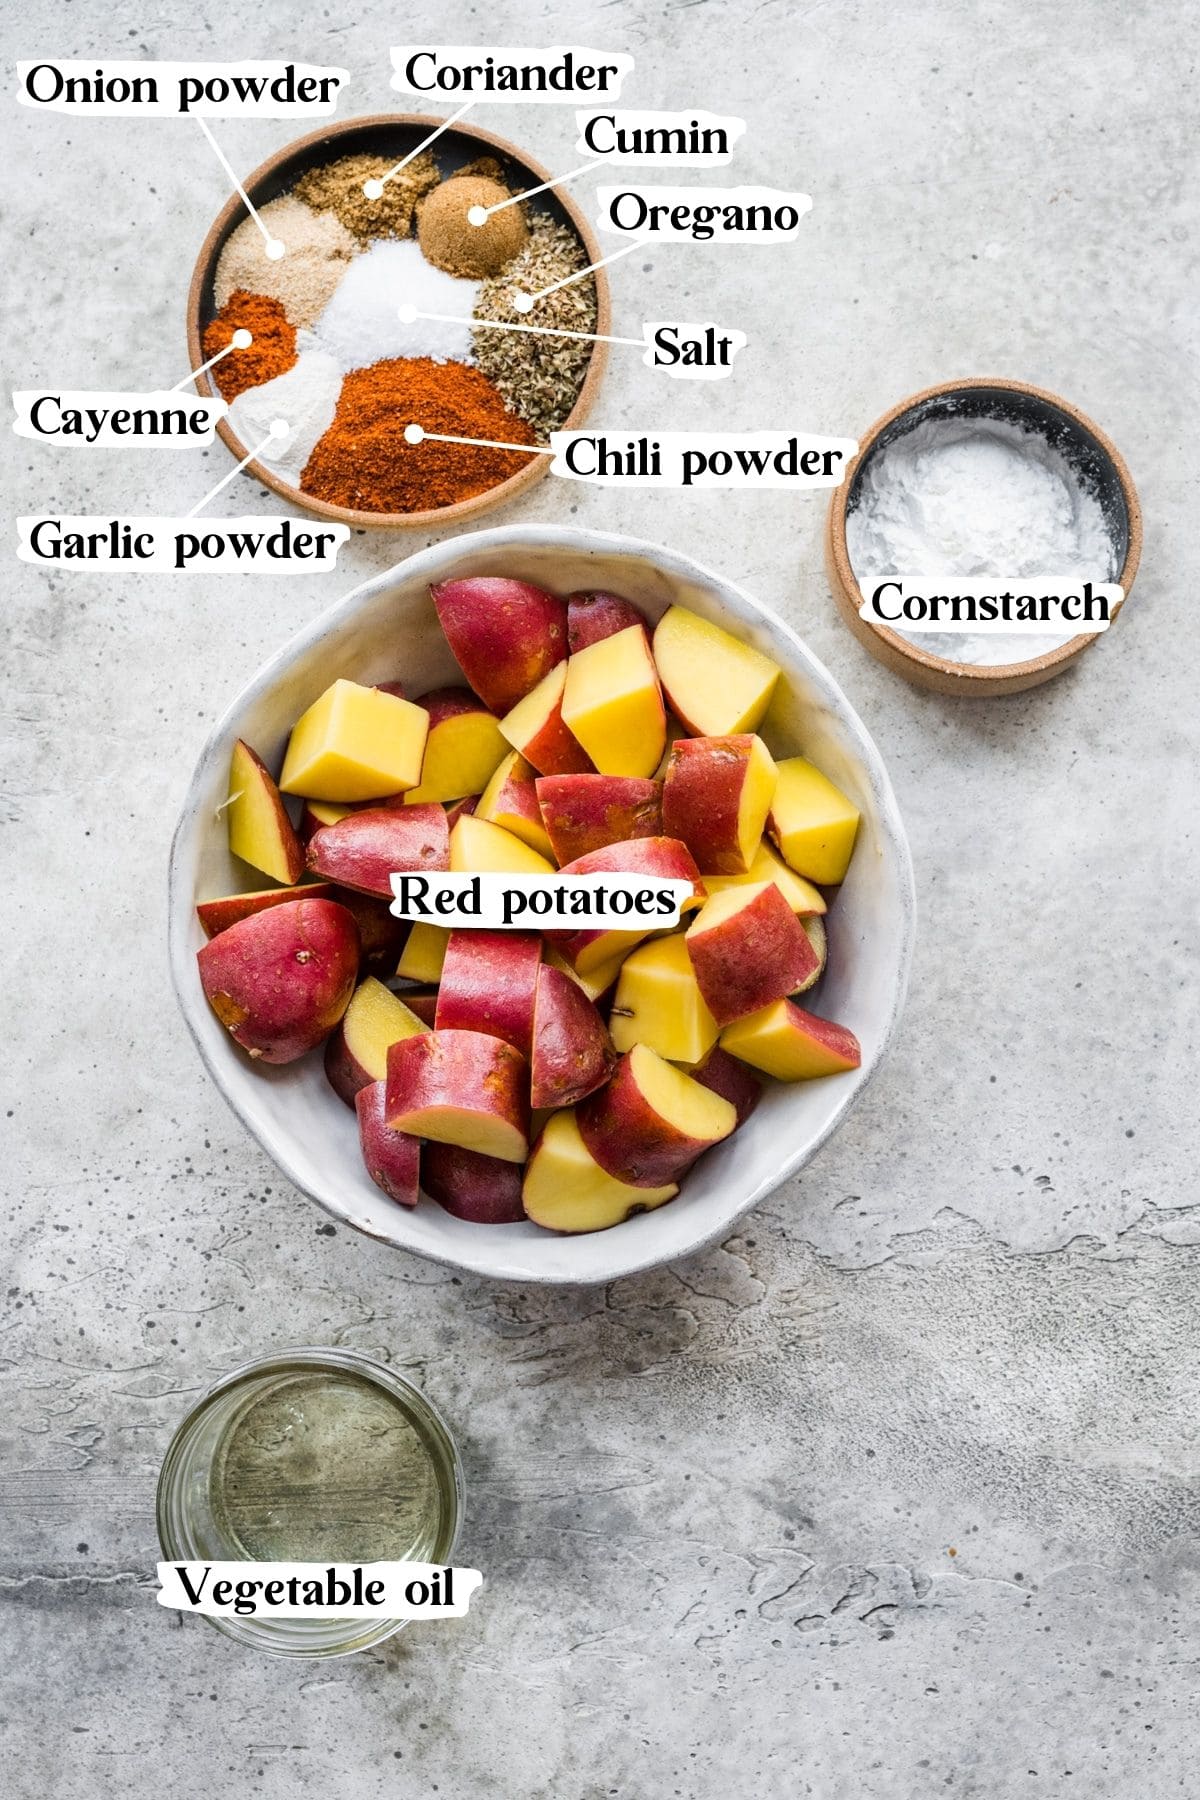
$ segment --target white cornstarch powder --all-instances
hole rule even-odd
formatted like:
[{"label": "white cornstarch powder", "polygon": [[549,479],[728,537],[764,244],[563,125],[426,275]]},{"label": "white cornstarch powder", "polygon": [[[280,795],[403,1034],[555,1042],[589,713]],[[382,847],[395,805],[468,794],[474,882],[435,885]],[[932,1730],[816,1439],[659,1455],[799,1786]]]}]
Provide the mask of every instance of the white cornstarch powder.
[{"label": "white cornstarch powder", "polygon": [[[427,261],[416,240],[380,240],[351,262],[314,328],[321,342],[347,372],[387,359],[430,357],[439,361],[472,359],[472,314],[480,293],[480,283],[447,274]],[[417,319],[409,325],[401,322],[398,311],[401,305],[444,316],[442,320]]]},{"label": "white cornstarch powder", "polygon": [[[1114,543],[1097,496],[1085,487],[1065,457],[1041,434],[1004,421],[986,418],[928,419],[868,460],[859,490],[859,505],[846,518],[847,549],[856,580],[866,597],[880,581],[897,578],[924,586],[991,576],[1101,582],[1116,579]],[[891,628],[920,647],[951,660],[990,666],[1025,661],[1072,640],[1068,633],[912,632],[898,625]]]},{"label": "white cornstarch powder", "polygon": [[257,458],[288,481],[297,482],[314,447],[332,422],[341,390],[342,372],[337,360],[320,347],[313,333],[301,330],[296,336],[297,361],[281,375],[242,392],[231,404],[226,418],[247,450],[267,439],[274,421],[281,418],[289,424],[288,435],[267,442]]}]

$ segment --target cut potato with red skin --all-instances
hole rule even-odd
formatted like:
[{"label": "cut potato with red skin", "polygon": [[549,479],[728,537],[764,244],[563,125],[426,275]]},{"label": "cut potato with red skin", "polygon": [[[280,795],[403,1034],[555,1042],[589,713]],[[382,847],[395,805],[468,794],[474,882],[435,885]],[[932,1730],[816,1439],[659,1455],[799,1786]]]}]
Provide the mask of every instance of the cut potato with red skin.
[{"label": "cut potato with red skin", "polygon": [[535,1110],[572,1106],[606,1082],[615,1058],[612,1041],[597,1008],[572,978],[553,967],[543,965],[538,972],[531,1059],[531,1105]]},{"label": "cut potato with red skin", "polygon": [[819,959],[807,933],[773,881],[729,890],[709,899],[689,927],[685,941],[701,994],[718,1025],[724,1026],[794,992],[819,969]]},{"label": "cut potato with red skin", "polygon": [[300,886],[274,888],[220,897],[198,904],[196,909],[198,918],[207,937],[211,938],[243,919],[273,907],[299,899],[329,898],[336,892],[329,883],[316,882]]},{"label": "cut potato with red skin", "polygon": [[295,1061],[317,1045],[337,1025],[353,993],[359,965],[360,947],[357,925],[348,910],[332,901],[303,899],[253,914],[213,938],[196,954],[203,991],[219,1020],[251,1057],[278,1065]]},{"label": "cut potato with red skin", "polygon": [[567,609],[563,600],[523,581],[492,577],[471,577],[433,585],[431,592],[442,629],[468,683],[494,714],[505,714],[567,655]]},{"label": "cut potato with red skin", "polygon": [[582,773],[540,776],[535,783],[537,802],[553,854],[561,866],[617,842],[663,835],[661,787],[656,781],[646,778]]},{"label": "cut potato with red skin", "polygon": [[792,911],[798,915],[825,914],[828,904],[819,889],[788,867],[767,839],[762,838],[748,870],[735,875],[704,874],[704,886],[710,896],[738,885],[743,886],[771,880],[780,888]]},{"label": "cut potato with red skin", "polygon": [[459,799],[445,807],[448,831],[452,831],[459,818],[465,815],[475,814],[480,797],[477,793]]},{"label": "cut potato with red skin", "polygon": [[373,684],[379,691],[401,699],[407,699],[406,687],[401,680],[392,680],[385,682]]},{"label": "cut potato with red skin", "polygon": [[660,687],[644,627],[640,624],[593,643],[569,658],[561,704],[562,718],[600,773],[649,778],[658,766],[665,746],[666,716]]},{"label": "cut potato with red skin", "polygon": [[553,863],[533,849],[527,842],[501,827],[475,815],[465,815],[458,819],[450,836],[450,869],[455,872],[475,874],[484,872],[545,874],[555,872]]},{"label": "cut potato with red skin", "polygon": [[415,1207],[419,1198],[421,1146],[417,1138],[392,1129],[386,1123],[386,1082],[381,1080],[360,1089],[353,1102],[357,1116],[363,1161],[370,1179],[395,1203],[408,1207]]},{"label": "cut potato with red skin", "polygon": [[735,875],[748,870],[757,852],[776,785],[776,766],[761,739],[751,733],[720,737],[688,738],[677,740],[669,756],[662,794],[663,830],[687,843],[703,875]]},{"label": "cut potato with red skin", "polygon": [[354,1104],[356,1094],[364,1087],[386,1078],[389,1045],[428,1028],[401,999],[379,981],[369,976],[355,991],[343,1017],[326,1042],[324,1065],[329,1083],[348,1106]]},{"label": "cut potato with red skin", "polygon": [[507,750],[497,719],[471,690],[461,687],[442,687],[422,695],[417,703],[428,712],[429,723],[419,784],[404,795],[406,804],[455,801],[469,795],[479,795]]},{"label": "cut potato with red skin", "polygon": [[509,832],[546,859],[553,859],[553,849],[544,825],[536,793],[534,769],[518,752],[513,749],[498,767],[473,810],[478,817]]},{"label": "cut potato with red skin", "polygon": [[431,803],[413,807],[373,808],[354,813],[315,834],[306,849],[307,865],[313,872],[354,890],[391,901],[393,893],[390,877],[393,872],[417,871],[424,873],[447,871],[450,865],[450,835],[444,807]]},{"label": "cut potato with red skin", "polygon": [[429,720],[423,708],[385,691],[339,678],[303,713],[293,726],[279,782],[280,791],[314,800],[344,803],[372,801],[399,794],[418,784]]},{"label": "cut potato with red skin", "polygon": [[365,975],[390,976],[406,940],[408,924],[391,914],[389,901],[337,885],[313,883],[314,888],[329,886],[329,896],[350,911],[358,925],[361,945],[360,972]]},{"label": "cut potato with red skin", "polygon": [[523,1198],[527,1217],[546,1229],[571,1234],[609,1229],[639,1212],[651,1210],[672,1199],[679,1191],[676,1181],[654,1187],[632,1186],[612,1176],[601,1167],[583,1141],[576,1114],[566,1110],[555,1113],[546,1121],[524,1171]]},{"label": "cut potato with red skin", "polygon": [[[688,880],[693,883],[693,897],[683,905],[686,912],[703,901],[702,881],[693,859],[682,842],[666,837],[627,840],[590,853],[565,866],[561,872],[570,875],[616,873]],[[575,931],[546,931],[547,940],[554,944],[580,974],[587,974],[620,957],[649,935],[655,927],[648,922],[639,930],[621,930],[597,927]]]},{"label": "cut potato with red skin", "polygon": [[732,1056],[717,1043],[700,1063],[689,1071],[693,1079],[729,1101],[735,1108],[739,1128],[761,1100],[762,1088],[747,1064]]},{"label": "cut potato with red skin", "polygon": [[809,1013],[786,998],[735,1022],[722,1032],[721,1046],[742,1060],[782,1081],[804,1080],[853,1070],[861,1065],[861,1050],[857,1038],[845,1027]]},{"label": "cut potato with red skin", "polygon": [[297,833],[301,844],[305,847],[317,831],[346,817],[354,808],[347,804],[306,800],[302,807]]},{"label": "cut potato with red skin", "polygon": [[427,1142],[423,1147],[421,1161],[421,1185],[425,1193],[452,1215],[472,1223],[498,1225],[517,1223],[526,1217],[522,1196],[522,1169],[520,1165],[444,1143]]},{"label": "cut potato with red skin", "polygon": [[564,721],[562,707],[568,664],[563,663],[550,670],[538,685],[499,721],[504,738],[542,775],[592,771],[594,764]]},{"label": "cut potato with red skin", "polygon": [[617,981],[621,967],[629,951],[622,950],[609,960],[584,973],[577,970],[556,946],[547,941],[544,956],[545,963],[560,970],[579,986],[588,999],[599,1006]]},{"label": "cut potato with red skin", "polygon": [[238,740],[232,752],[227,806],[225,813],[230,853],[279,883],[296,884],[304,870],[304,852],[277,786],[264,763],[244,741]]},{"label": "cut potato with red skin", "polygon": [[768,709],[781,671],[769,658],[720,627],[681,606],[672,606],[659,620],[653,635],[653,653],[660,680],[672,710],[692,735],[721,735],[756,731]]},{"label": "cut potato with red skin", "polygon": [[507,1041],[528,1058],[533,1038],[535,1000],[541,956],[541,939],[537,934],[499,930],[454,929],[450,933],[441,973],[435,1022],[437,1030],[477,1031]]},{"label": "cut potato with red skin", "polygon": [[570,593],[566,598],[568,643],[569,653],[574,654],[592,644],[633,626],[646,630],[646,622],[636,607],[624,597],[604,591]]},{"label": "cut potato with red skin", "polygon": [[450,1143],[509,1162],[524,1162],[528,1151],[528,1062],[510,1043],[473,1031],[436,1029],[393,1045],[388,1054],[387,1121],[392,1127],[431,1140]]},{"label": "cut potato with red skin", "polygon": [[812,764],[802,757],[785,758],[778,766],[778,782],[767,826],[787,864],[808,880],[828,886],[839,885],[844,878],[854,849],[860,818],[859,811],[842,791]]},{"label": "cut potato with red skin", "polygon": [[715,1044],[720,1029],[700,992],[683,933],[675,932],[640,945],[623,962],[609,1016],[609,1024],[615,1046],[621,1053],[631,1050],[637,1043],[647,1044],[666,1060],[693,1065]]},{"label": "cut potato with red skin", "polygon": [[696,1082],[646,1046],[638,1045],[618,1062],[609,1084],[580,1103],[576,1116],[585,1145],[605,1171],[631,1186],[655,1188],[678,1181],[703,1152],[730,1135],[738,1123],[735,1108],[727,1099]]},{"label": "cut potato with red skin", "polygon": [[793,997],[806,993],[814,987],[823,975],[827,963],[828,949],[827,932],[824,919],[817,915],[801,917],[800,922],[804,929],[817,959],[816,965],[808,976],[791,991]]}]

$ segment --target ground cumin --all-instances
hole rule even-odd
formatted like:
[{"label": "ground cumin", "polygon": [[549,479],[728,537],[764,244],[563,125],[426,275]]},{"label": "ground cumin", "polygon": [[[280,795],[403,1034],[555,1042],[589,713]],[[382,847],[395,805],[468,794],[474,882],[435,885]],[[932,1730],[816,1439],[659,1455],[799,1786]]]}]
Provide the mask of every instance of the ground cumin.
[{"label": "ground cumin", "polygon": [[345,375],[335,418],[312,452],[301,477],[302,490],[335,505],[362,511],[409,513],[436,509],[487,491],[525,466],[530,458],[522,453],[427,441],[412,446],[404,440],[404,427],[413,422],[431,432],[525,444],[535,442],[531,427],[508,411],[495,385],[472,365],[421,358],[387,360]]},{"label": "ground cumin", "polygon": [[205,360],[226,349],[236,329],[249,329],[253,342],[247,349],[233,350],[212,367],[210,374],[223,398],[231,402],[245,391],[286,372],[296,363],[296,332],[279,300],[238,289],[206,328],[202,337]]}]

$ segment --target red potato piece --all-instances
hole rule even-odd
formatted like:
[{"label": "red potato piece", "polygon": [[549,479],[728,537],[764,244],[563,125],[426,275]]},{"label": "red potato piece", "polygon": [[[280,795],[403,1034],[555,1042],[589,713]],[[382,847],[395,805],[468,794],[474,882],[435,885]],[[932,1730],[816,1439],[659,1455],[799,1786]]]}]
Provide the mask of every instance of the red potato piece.
[{"label": "red potato piece", "polygon": [[405,804],[455,801],[482,791],[507,749],[496,718],[470,689],[454,686],[428,691],[416,702],[428,712],[429,723],[419,784],[404,795]]},{"label": "red potato piece", "polygon": [[452,831],[455,824],[460,817],[465,815],[474,814],[481,796],[476,794],[459,799],[445,807],[448,831]]},{"label": "red potato piece", "polygon": [[540,776],[535,784],[539,810],[557,862],[561,865],[617,842],[663,835],[661,785],[652,779],[583,773]]},{"label": "red potato piece", "polygon": [[332,901],[302,899],[249,916],[211,939],[196,955],[203,991],[219,1020],[252,1058],[279,1065],[295,1061],[317,1045],[339,1023],[353,992],[359,964],[360,945],[357,925],[348,910]]},{"label": "red potato piece", "polygon": [[303,849],[273,777],[257,754],[242,740],[236,741],[232,755],[225,816],[230,852],[276,882],[291,885],[297,883],[304,869]]},{"label": "red potato piece", "polygon": [[679,1186],[674,1181],[654,1188],[625,1184],[602,1169],[581,1138],[576,1114],[567,1109],[553,1113],[545,1122],[524,1171],[523,1197],[528,1217],[542,1228],[572,1234],[608,1229],[641,1212],[652,1210],[677,1195]]},{"label": "red potato piece", "polygon": [[498,1225],[521,1222],[526,1216],[522,1196],[522,1170],[520,1165],[444,1143],[427,1142],[422,1151],[421,1184],[424,1192],[452,1215],[472,1223]]},{"label": "red potato piece", "polygon": [[471,577],[435,585],[431,590],[441,627],[468,683],[494,714],[505,714],[567,655],[567,615],[564,601],[526,582],[497,577]]},{"label": "red potato piece", "polygon": [[567,673],[567,663],[554,667],[500,722],[500,729],[506,739],[535,770],[544,775],[592,771],[593,763],[563,720],[562,705]]},{"label": "red potato piece", "polygon": [[435,1141],[449,1143],[510,1162],[524,1162],[529,1147],[528,1065],[525,1058],[509,1043],[471,1030],[435,1030],[393,1045],[388,1053],[387,1120],[393,1128]]},{"label": "red potato piece", "polygon": [[851,1071],[861,1066],[861,1048],[854,1032],[832,1021],[813,1015],[786,998],[733,1023],[723,1031],[720,1044],[732,1054],[782,1081],[797,1081]]},{"label": "red potato piece", "polygon": [[354,809],[349,804],[306,800],[302,806],[297,832],[300,843],[305,847],[317,831],[344,818]]},{"label": "red potato piece", "polygon": [[595,1005],[572,978],[555,968],[543,965],[538,973],[531,1062],[531,1105],[535,1110],[572,1106],[607,1081],[615,1058],[611,1038]]},{"label": "red potato piece", "polygon": [[729,889],[709,899],[687,931],[685,942],[701,995],[718,1025],[725,1026],[798,990],[819,968],[819,958],[806,931],[773,881]]},{"label": "red potato piece", "polygon": [[352,1106],[360,1089],[386,1077],[388,1050],[391,1044],[428,1028],[398,995],[370,976],[357,987],[343,1016],[326,1042],[324,1064],[327,1079],[343,1101]]},{"label": "red potato piece", "polygon": [[548,860],[554,855],[544,826],[536,794],[534,770],[515,749],[501,762],[474,809],[477,816],[511,833]]},{"label": "red potato piece", "polygon": [[733,875],[745,873],[757,853],[776,784],[776,766],[761,739],[754,734],[735,734],[720,737],[682,738],[674,744],[668,760],[662,799],[664,830],[686,842],[704,875]]},{"label": "red potato piece", "polygon": [[702,1062],[690,1070],[691,1077],[703,1086],[720,1095],[734,1106],[739,1128],[753,1111],[761,1098],[762,1088],[746,1064],[729,1054],[718,1045],[714,1045]]},{"label": "red potato piece", "polygon": [[583,1101],[575,1113],[583,1140],[592,1156],[607,1173],[632,1186],[654,1188],[678,1181],[703,1152],[732,1133],[738,1121],[733,1104],[688,1076],[644,1045],[638,1045],[618,1062],[609,1084]]},{"label": "red potato piece", "polygon": [[396,698],[407,699],[404,683],[398,680],[372,684],[380,691],[389,694]]},{"label": "red potato piece", "polygon": [[417,1138],[390,1128],[386,1122],[386,1081],[380,1080],[360,1089],[353,1102],[357,1115],[363,1161],[370,1179],[395,1203],[411,1208],[418,1203],[421,1145]]},{"label": "red potato piece", "polygon": [[[617,873],[689,880],[693,883],[693,900],[685,905],[685,911],[703,900],[703,884],[693,859],[684,844],[666,836],[627,840],[590,853],[571,862],[560,872],[571,875]],[[593,928],[570,931],[546,931],[545,938],[556,946],[580,974],[586,974],[611,961],[649,935],[651,928],[648,924],[637,930]]]},{"label": "red potato piece", "polygon": [[451,931],[441,973],[435,1022],[437,1030],[473,1031],[504,1040],[528,1058],[533,1036],[535,999],[541,955],[541,940],[539,935],[501,930],[463,929]]},{"label": "red potato piece", "polygon": [[439,872],[449,869],[449,831],[444,807],[430,803],[415,806],[377,807],[354,813],[313,835],[306,852],[309,869],[344,886],[381,898],[392,900],[391,873],[404,871]]},{"label": "red potato piece", "polygon": [[314,882],[300,886],[275,888],[221,897],[197,904],[197,916],[207,937],[211,938],[244,919],[270,908],[299,899],[327,898],[335,893],[330,883]]},{"label": "red potato piece", "polygon": [[604,638],[611,636],[634,625],[646,626],[643,616],[633,604],[622,596],[603,591],[573,593],[567,596],[567,627],[569,652],[573,654]]}]

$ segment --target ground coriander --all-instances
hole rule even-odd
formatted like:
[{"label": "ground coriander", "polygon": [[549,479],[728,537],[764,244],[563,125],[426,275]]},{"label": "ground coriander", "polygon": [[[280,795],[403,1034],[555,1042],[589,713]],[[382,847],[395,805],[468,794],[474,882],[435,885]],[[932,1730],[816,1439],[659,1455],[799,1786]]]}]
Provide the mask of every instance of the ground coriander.
[{"label": "ground coriander", "polygon": [[412,233],[415,208],[420,198],[439,183],[439,172],[432,156],[424,151],[384,183],[382,196],[369,200],[362,189],[368,180],[381,180],[395,164],[383,157],[360,153],[308,171],[296,183],[294,194],[317,212],[330,212],[362,246],[380,238],[407,238]]}]

